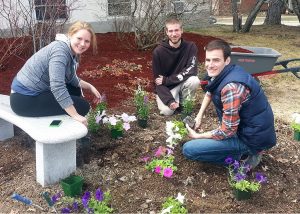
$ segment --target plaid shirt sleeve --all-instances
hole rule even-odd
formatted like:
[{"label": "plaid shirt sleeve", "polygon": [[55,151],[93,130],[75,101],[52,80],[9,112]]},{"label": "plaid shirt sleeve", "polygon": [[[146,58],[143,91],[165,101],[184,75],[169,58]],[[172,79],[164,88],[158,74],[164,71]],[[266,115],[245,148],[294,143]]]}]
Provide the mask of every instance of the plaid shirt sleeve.
[{"label": "plaid shirt sleeve", "polygon": [[237,129],[240,122],[239,111],[243,103],[247,101],[248,100],[250,96],[250,92],[249,88],[239,83],[229,83],[222,89],[221,94],[221,101],[223,104],[223,113],[222,122],[220,127],[216,129],[211,131],[213,139],[220,140],[231,137],[236,134]]}]

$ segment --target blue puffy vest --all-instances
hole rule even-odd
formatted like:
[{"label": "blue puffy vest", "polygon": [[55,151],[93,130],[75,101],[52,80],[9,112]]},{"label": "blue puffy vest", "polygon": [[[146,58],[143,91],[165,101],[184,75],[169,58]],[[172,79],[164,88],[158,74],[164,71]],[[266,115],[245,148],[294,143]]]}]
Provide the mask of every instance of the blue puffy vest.
[{"label": "blue puffy vest", "polygon": [[272,110],[270,104],[269,104],[265,95],[259,84],[249,73],[245,72],[243,68],[237,65],[227,65],[223,70],[213,81],[209,83],[206,89],[212,93],[212,100],[216,108],[217,113],[221,122],[222,120],[222,114],[223,105],[221,101],[221,91],[227,83],[237,82],[246,85],[250,90],[250,99],[243,103],[239,111],[240,121],[237,132],[237,136],[250,148],[253,153],[256,153],[269,148],[273,147],[276,143],[276,137],[274,125],[274,118]]}]

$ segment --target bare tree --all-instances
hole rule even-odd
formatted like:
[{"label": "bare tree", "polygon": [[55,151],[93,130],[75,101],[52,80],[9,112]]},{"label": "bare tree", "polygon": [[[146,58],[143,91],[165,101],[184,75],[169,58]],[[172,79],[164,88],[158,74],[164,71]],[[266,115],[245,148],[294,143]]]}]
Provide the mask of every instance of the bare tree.
[{"label": "bare tree", "polygon": [[250,12],[244,25],[241,31],[244,33],[249,32],[262,6],[265,2],[265,0],[258,0],[255,5]]},{"label": "bare tree", "polygon": [[0,4],[0,15],[2,19],[6,20],[7,26],[7,36],[14,37],[20,37],[27,36],[31,37],[34,52],[53,41],[57,32],[61,32],[64,25],[69,17],[70,11],[74,9],[73,6],[75,2],[80,0],[73,0],[69,1],[63,0],[1,0]]},{"label": "bare tree", "polygon": [[267,12],[266,18],[265,19],[264,24],[269,25],[281,25],[281,16],[282,10],[285,4],[284,5],[284,0],[269,0],[269,6]]},{"label": "bare tree", "polygon": [[232,9],[233,23],[233,32],[239,32],[241,29],[241,23],[242,25],[241,20],[242,22],[241,17],[239,17],[238,7],[237,5],[237,1],[235,0],[231,0]]},{"label": "bare tree", "polygon": [[210,7],[210,2],[207,0],[145,0],[142,1],[138,0],[124,0],[122,1],[118,1],[114,4],[108,4],[112,6],[108,8],[108,14],[115,16],[115,29],[118,33],[120,37],[129,36],[124,33],[133,32],[134,34],[135,46],[139,49],[143,50],[155,46],[159,40],[163,38],[164,34],[164,21],[171,16],[177,17],[183,21],[185,26],[189,25],[194,26],[205,21],[209,23]]}]

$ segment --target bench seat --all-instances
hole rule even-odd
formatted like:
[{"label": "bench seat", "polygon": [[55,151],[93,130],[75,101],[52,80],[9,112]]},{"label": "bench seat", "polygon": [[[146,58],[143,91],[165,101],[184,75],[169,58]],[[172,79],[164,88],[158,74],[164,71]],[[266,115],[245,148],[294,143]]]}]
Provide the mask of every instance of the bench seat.
[{"label": "bench seat", "polygon": [[[44,186],[51,185],[68,176],[76,170],[76,140],[84,137],[87,133],[87,128],[81,123],[66,115],[61,115],[45,117],[22,117],[15,114],[11,109],[9,96],[0,94],[0,141],[8,139],[14,136],[13,128],[13,124],[19,127],[36,141],[36,176],[37,182]],[[49,127],[50,123],[54,120],[62,120],[60,127]]]}]

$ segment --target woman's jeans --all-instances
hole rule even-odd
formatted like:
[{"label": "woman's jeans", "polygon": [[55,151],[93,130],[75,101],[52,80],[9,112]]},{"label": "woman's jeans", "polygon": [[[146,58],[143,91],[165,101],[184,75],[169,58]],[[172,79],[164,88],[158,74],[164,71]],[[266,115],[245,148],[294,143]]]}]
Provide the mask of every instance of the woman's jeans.
[{"label": "woman's jeans", "polygon": [[225,159],[229,156],[236,160],[241,160],[242,155],[246,155],[251,154],[249,147],[244,144],[241,140],[239,140],[237,136],[223,140],[205,139],[196,139],[186,142],[183,146],[183,155],[188,159],[195,160],[203,162],[209,162],[214,164],[223,165],[225,164]]}]

